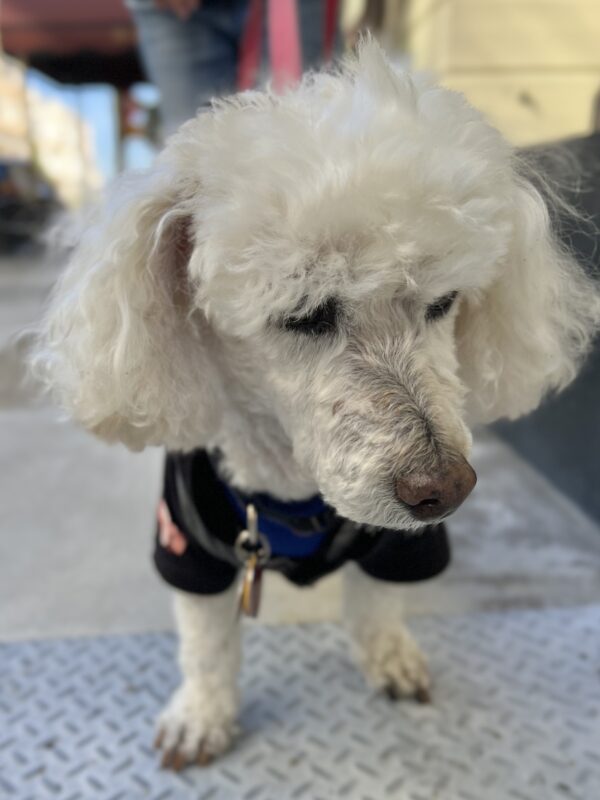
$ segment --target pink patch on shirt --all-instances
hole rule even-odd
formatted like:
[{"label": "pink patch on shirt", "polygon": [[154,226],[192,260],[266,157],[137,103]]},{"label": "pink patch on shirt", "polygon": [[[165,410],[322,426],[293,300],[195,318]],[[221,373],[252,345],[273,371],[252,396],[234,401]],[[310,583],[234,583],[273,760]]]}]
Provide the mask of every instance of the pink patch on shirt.
[{"label": "pink patch on shirt", "polygon": [[187,541],[179,529],[172,520],[169,509],[165,501],[161,500],[159,504],[157,513],[159,526],[159,541],[160,545],[175,555],[180,556],[184,554],[188,545]]}]

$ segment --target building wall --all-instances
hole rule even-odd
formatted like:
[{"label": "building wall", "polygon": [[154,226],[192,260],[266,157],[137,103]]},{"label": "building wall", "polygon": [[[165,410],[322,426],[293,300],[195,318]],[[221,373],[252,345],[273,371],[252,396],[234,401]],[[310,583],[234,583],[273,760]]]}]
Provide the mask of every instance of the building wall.
[{"label": "building wall", "polygon": [[[596,0],[410,0],[407,11],[407,45],[416,68],[432,70],[446,85],[464,92],[472,103],[479,108],[516,144],[536,143],[592,132],[594,105],[600,90],[600,2]],[[388,5],[401,7],[404,0],[388,0]]]},{"label": "building wall", "polygon": [[70,206],[77,206],[101,186],[102,178],[96,162],[94,143],[90,128],[74,111],[56,100],[46,98],[26,85],[23,66],[17,61],[0,54],[0,157],[28,160],[34,160],[65,203]]},{"label": "building wall", "polygon": [[30,157],[30,145],[28,138],[26,119],[26,98],[24,92],[24,74],[22,69],[14,62],[0,55],[0,157],[5,156],[26,159]]}]

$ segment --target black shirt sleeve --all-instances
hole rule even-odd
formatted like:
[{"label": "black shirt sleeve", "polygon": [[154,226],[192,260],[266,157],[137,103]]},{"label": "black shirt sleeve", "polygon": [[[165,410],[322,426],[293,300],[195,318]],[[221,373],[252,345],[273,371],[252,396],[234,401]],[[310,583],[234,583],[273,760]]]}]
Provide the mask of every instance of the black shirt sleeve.
[{"label": "black shirt sleeve", "polygon": [[374,546],[363,556],[357,560],[358,565],[369,575],[379,580],[393,582],[415,582],[431,578],[442,572],[449,565],[451,553],[445,524],[426,526],[422,531],[407,532],[403,531],[383,530]]},{"label": "black shirt sleeve", "polygon": [[182,521],[175,487],[174,456],[167,454],[165,466],[163,497],[173,521],[188,543],[183,554],[176,554],[161,545],[157,529],[155,538],[154,563],[161,577],[172,586],[183,591],[199,594],[215,594],[227,590],[235,580],[237,573],[235,566],[214,556],[203,549],[199,543],[192,538]]},{"label": "black shirt sleeve", "polygon": [[155,566],[163,579],[172,586],[183,591],[199,594],[216,594],[227,590],[235,580],[237,571],[233,566],[214,557],[189,540],[187,550],[181,555],[176,555],[161,545],[157,535],[155,540],[154,559]]}]

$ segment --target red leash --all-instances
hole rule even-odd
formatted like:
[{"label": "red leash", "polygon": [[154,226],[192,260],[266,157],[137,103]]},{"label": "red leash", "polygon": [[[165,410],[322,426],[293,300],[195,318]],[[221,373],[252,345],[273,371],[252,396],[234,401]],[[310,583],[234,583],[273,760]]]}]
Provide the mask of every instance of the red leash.
[{"label": "red leash", "polygon": [[[297,0],[268,0],[268,20],[269,54],[275,92],[280,92],[299,81],[302,73],[302,56],[297,4]],[[263,0],[250,0],[250,4],[246,26],[242,37],[238,70],[238,89],[242,90],[249,89],[255,86],[261,62],[262,44]],[[330,61],[333,52],[337,22],[338,0],[325,0],[324,38],[323,45],[323,61]]]},{"label": "red leash", "polygon": [[336,34],[338,17],[338,0],[327,0],[325,10],[324,42],[323,43],[323,59],[326,63],[332,60]]}]

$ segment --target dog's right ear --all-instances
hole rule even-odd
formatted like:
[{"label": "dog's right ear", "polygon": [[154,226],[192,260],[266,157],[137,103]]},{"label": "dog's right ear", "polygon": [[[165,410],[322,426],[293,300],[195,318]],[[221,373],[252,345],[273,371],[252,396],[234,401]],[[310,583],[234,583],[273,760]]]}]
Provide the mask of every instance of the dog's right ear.
[{"label": "dog's right ear", "polygon": [[463,299],[457,321],[458,356],[463,380],[468,389],[467,406],[472,422],[489,423],[500,418],[514,419],[533,410],[548,393],[562,390],[574,379],[600,328],[600,292],[596,280],[587,276],[582,268],[555,237],[545,199],[533,184],[516,175],[511,193],[512,237],[508,254],[493,284],[481,295]]},{"label": "dog's right ear", "polygon": [[183,450],[202,445],[218,421],[220,379],[210,354],[210,330],[204,315],[194,305],[188,263],[194,249],[193,199],[200,187],[190,187],[185,176],[179,182],[165,161],[152,171],[123,177],[83,221],[66,270],[57,285],[40,332],[32,364],[69,414],[91,432],[108,441],[121,441],[134,450],[156,444]]}]

